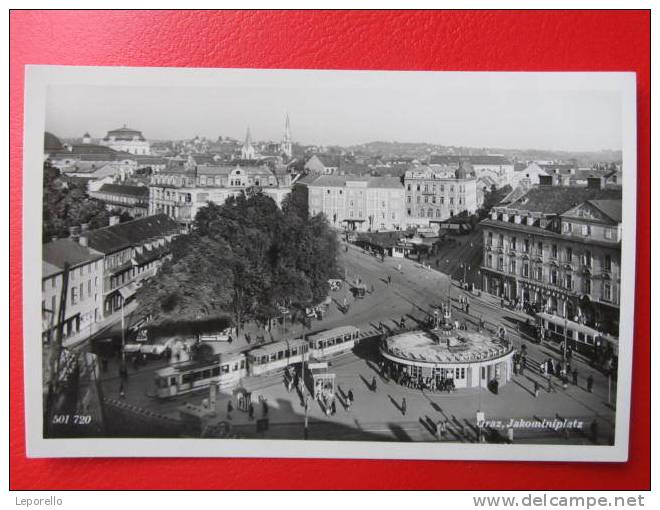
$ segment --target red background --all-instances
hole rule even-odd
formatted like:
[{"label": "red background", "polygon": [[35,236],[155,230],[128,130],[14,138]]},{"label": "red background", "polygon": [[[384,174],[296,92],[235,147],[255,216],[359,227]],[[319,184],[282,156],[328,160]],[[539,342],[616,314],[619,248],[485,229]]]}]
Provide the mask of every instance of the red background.
[{"label": "red background", "polygon": [[[649,11],[578,11],[322,12],[239,12],[13,11],[10,16],[10,253],[11,331],[10,354],[10,487],[14,489],[332,488],[567,489],[644,489],[650,487],[650,32]],[[31,459],[25,458],[21,289],[21,196],[24,64],[137,66],[216,67],[426,70],[592,71],[633,71],[637,72],[638,115],[638,237],[633,389],[629,461],[623,464],[327,460],[241,459]]]}]

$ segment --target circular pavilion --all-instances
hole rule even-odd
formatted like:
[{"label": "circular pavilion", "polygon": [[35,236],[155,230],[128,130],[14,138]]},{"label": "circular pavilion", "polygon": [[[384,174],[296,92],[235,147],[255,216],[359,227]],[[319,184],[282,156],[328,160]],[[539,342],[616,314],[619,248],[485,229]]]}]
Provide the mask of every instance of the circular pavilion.
[{"label": "circular pavilion", "polygon": [[408,379],[421,380],[441,388],[445,382],[452,379],[455,389],[481,387],[487,388],[490,382],[496,380],[499,385],[507,384],[511,377],[514,350],[511,345],[495,337],[475,331],[468,331],[442,326],[433,330],[418,330],[397,334],[385,339],[381,344],[380,351],[388,372],[396,377],[403,375]]}]

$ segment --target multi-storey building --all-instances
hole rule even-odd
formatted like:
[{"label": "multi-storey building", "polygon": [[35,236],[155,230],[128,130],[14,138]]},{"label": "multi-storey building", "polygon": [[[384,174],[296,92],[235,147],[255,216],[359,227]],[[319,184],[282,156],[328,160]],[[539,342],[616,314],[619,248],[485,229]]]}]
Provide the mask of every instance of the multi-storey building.
[{"label": "multi-storey building", "polygon": [[169,255],[169,248],[172,238],[179,234],[181,230],[178,224],[166,215],[159,214],[121,223],[111,222],[111,226],[80,233],[79,244],[101,254],[103,259],[103,279],[100,291],[102,297],[103,313],[106,317],[116,312],[132,298],[143,280],[154,275],[162,263]]},{"label": "multi-storey building", "polygon": [[[65,297],[64,316],[62,324],[62,338],[66,339],[86,330],[102,319],[103,254],[88,247],[82,246],[74,239],[58,239],[43,245],[42,258],[42,335],[44,343],[53,340],[60,322],[60,314],[63,296]],[[65,267],[68,263],[66,295],[62,293],[65,276]]]},{"label": "multi-storey building", "polygon": [[316,177],[309,177],[303,183],[308,189],[308,205],[310,214],[324,213],[332,225],[337,228],[345,227],[351,230],[370,231],[400,230],[405,228],[405,218],[403,214],[404,191],[399,178],[344,175],[323,175]]},{"label": "multi-storey building", "polygon": [[471,166],[479,187],[486,185],[489,189],[492,184],[499,188],[507,185],[511,185],[511,181],[514,175],[514,163],[506,157],[499,155],[432,155],[429,159],[429,164],[450,165],[456,165],[463,164]]},{"label": "multi-storey building", "polygon": [[228,197],[239,195],[249,188],[259,188],[279,205],[286,194],[290,192],[293,178],[289,173],[280,169],[273,171],[267,165],[253,166],[242,166],[238,164],[222,166],[200,165],[190,165],[164,170],[152,176],[152,181],[149,190],[149,214],[165,213],[186,228],[191,224],[200,208],[211,202],[218,204],[224,203]]},{"label": "multi-storey building", "polygon": [[504,207],[493,207],[491,217],[482,222],[484,244],[482,272],[485,291],[522,304],[535,304],[540,310],[591,325],[597,325],[616,335],[618,325],[621,267],[621,189],[602,189],[598,178],[585,187],[569,187],[552,185],[552,178],[548,175],[540,185],[528,191],[525,195]]},{"label": "multi-storey building", "polygon": [[427,167],[423,167],[407,171],[404,176],[405,196],[405,223],[412,226],[428,226],[433,223],[438,223],[464,212],[471,214],[478,209],[476,179],[461,166],[455,169],[449,168],[442,170]]},{"label": "multi-storey building", "polygon": [[136,155],[149,155],[151,152],[149,143],[144,137],[141,131],[128,128],[125,125],[121,128],[108,131],[105,137],[100,140],[100,144],[111,148],[116,151],[125,152]]},{"label": "multi-storey building", "polygon": [[135,218],[146,216],[148,212],[149,198],[149,188],[145,186],[135,186],[110,183],[104,183],[96,191],[90,187],[88,192],[91,198],[95,198],[104,202],[109,210],[118,209],[123,212],[126,212]]}]

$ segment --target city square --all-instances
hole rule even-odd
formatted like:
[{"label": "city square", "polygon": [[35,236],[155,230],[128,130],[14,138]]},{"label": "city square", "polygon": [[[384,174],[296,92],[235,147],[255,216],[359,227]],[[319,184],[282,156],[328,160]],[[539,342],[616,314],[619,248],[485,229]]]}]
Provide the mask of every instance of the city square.
[{"label": "city square", "polygon": [[[92,112],[107,91],[61,85],[48,92],[47,130],[43,136],[43,197],[41,297],[42,382],[45,437],[182,438],[254,439],[613,446],[616,434],[622,262],[624,158],[615,141],[618,126],[602,142],[614,149],[523,149],[522,140],[511,135],[504,148],[491,144],[492,132],[481,132],[480,145],[449,144],[433,133],[441,126],[444,138],[461,139],[442,122],[427,120],[397,133],[401,140],[425,137],[432,141],[376,141],[396,125],[375,108],[370,95],[390,101],[392,90],[352,88],[330,99],[336,110],[357,121],[363,108],[382,125],[318,126],[315,119],[332,111],[316,88],[299,89],[297,82],[288,88],[256,88],[245,112],[236,110],[246,92],[240,89],[173,89],[153,94],[179,108],[203,105],[229,112],[219,126],[200,116],[176,127],[153,123],[159,116],[140,90],[116,90],[116,109],[128,120],[118,128]],[[565,97],[561,88],[547,94],[589,116],[593,107]],[[452,102],[420,89],[417,100],[452,111]],[[611,97],[600,104],[600,115],[614,115]],[[541,94],[516,83],[524,97]],[[565,126],[560,122],[553,131],[558,138]],[[74,97],[87,108],[74,109]]]}]

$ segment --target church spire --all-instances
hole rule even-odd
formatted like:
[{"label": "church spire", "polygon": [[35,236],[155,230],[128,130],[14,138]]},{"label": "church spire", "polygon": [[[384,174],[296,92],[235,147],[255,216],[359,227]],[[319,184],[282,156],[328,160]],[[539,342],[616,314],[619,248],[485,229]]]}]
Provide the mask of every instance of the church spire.
[{"label": "church spire", "polygon": [[256,153],[254,148],[252,144],[252,139],[250,129],[248,125],[246,134],[245,141],[241,149],[241,159],[255,159]]},{"label": "church spire", "polygon": [[285,115],[285,125],[284,134],[281,145],[281,152],[291,159],[292,156],[292,141],[291,136],[290,121],[288,111]]}]

